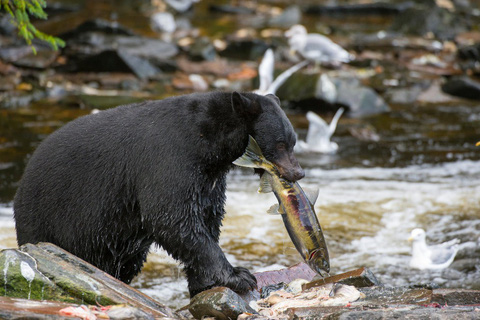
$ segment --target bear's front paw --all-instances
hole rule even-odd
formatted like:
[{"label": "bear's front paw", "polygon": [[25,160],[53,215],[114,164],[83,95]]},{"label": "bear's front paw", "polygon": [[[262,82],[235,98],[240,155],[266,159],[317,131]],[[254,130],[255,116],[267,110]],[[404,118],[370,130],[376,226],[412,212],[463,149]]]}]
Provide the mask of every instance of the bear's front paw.
[{"label": "bear's front paw", "polygon": [[249,272],[248,269],[241,267],[234,267],[233,272],[227,281],[226,286],[230,288],[236,292],[242,294],[257,288],[257,281],[254,275]]}]

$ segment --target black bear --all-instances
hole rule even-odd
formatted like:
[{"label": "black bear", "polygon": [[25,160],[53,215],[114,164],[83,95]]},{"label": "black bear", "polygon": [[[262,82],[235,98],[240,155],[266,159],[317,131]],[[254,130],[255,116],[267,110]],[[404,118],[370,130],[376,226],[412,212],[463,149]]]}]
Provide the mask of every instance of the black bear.
[{"label": "black bear", "polygon": [[276,164],[284,178],[293,181],[303,178],[304,173],[293,154],[296,136],[291,124],[280,107],[278,98],[273,95],[262,96],[251,93],[210,92],[193,94],[122,106],[76,119],[53,133],[40,144],[29,161],[14,200],[14,212],[18,244],[45,242],[51,242],[87,261],[128,284],[141,269],[152,243],[156,243],[183,264],[191,296],[214,286],[226,286],[241,293],[256,287],[255,278],[246,268],[231,267],[218,243],[224,209],[227,172],[233,167],[232,162],[243,154],[251,135],[256,139],[266,158]]}]

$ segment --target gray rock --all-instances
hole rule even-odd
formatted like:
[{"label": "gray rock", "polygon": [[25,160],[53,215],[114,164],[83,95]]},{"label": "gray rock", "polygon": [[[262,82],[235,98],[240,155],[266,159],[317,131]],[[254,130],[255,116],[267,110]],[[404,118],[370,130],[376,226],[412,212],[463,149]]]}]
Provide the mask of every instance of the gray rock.
[{"label": "gray rock", "polygon": [[277,92],[278,97],[283,101],[287,101],[288,106],[294,109],[298,108],[305,112],[310,110],[320,114],[329,111],[334,111],[341,107],[346,107],[350,116],[359,117],[385,112],[391,110],[384,99],[371,88],[363,86],[356,78],[330,77],[325,74],[320,75],[316,73],[301,73],[297,72],[290,77],[280,88]]},{"label": "gray rock", "polygon": [[[95,31],[91,32],[81,33],[68,41],[64,53],[68,57],[70,62],[66,67],[71,71],[99,71],[122,72],[132,72],[141,78],[147,78],[159,72],[164,64],[169,70],[174,63],[169,60],[179,52],[176,45],[160,40],[151,38],[124,35],[108,34]],[[112,59],[102,59],[112,54]]]},{"label": "gray rock", "polygon": [[273,17],[270,19],[269,24],[272,26],[278,27],[287,28],[296,24],[300,23],[302,15],[300,8],[296,5],[292,5],[292,6],[287,7],[280,15]]},{"label": "gray rock", "polygon": [[208,37],[200,37],[202,38],[197,38],[188,51],[188,54],[193,61],[211,61],[215,60],[216,56],[216,52],[215,48],[211,42]]},{"label": "gray rock", "polygon": [[376,93],[373,89],[361,85],[359,81],[355,79],[334,79],[333,81],[336,87],[338,95],[335,103],[346,106],[349,110],[349,115],[353,117],[358,117],[385,112],[390,110],[390,108],[381,96]]},{"label": "gray rock", "polygon": [[433,291],[432,302],[435,302],[443,306],[446,305],[453,306],[472,305],[476,305],[480,304],[480,291],[476,290],[456,289],[437,289]]},{"label": "gray rock", "polygon": [[236,319],[241,314],[246,312],[251,313],[256,313],[241,297],[230,289],[225,287],[217,287],[201,292],[192,298],[188,308],[192,315],[197,319],[201,319],[204,317],[214,317],[221,320]]}]

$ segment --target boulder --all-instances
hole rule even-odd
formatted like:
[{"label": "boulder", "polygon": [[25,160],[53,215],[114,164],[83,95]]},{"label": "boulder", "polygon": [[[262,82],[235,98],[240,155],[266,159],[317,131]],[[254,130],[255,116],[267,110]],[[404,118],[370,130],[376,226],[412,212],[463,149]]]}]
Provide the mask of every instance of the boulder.
[{"label": "boulder", "polygon": [[443,92],[455,96],[468,99],[476,100],[480,100],[480,82],[475,81],[467,76],[462,76],[460,77],[454,77],[450,79],[445,83],[441,87]]},{"label": "boulder", "polygon": [[390,109],[385,100],[371,88],[363,86],[359,80],[353,78],[331,77],[326,74],[320,75],[316,73],[300,73],[296,72],[279,89],[277,94],[281,100],[287,101],[287,105],[293,109],[300,109],[301,112],[312,111],[320,114],[322,113],[334,111],[341,107],[347,108],[349,115],[353,117],[360,117],[385,112]]},{"label": "boulder", "polygon": [[197,319],[201,319],[205,317],[213,317],[220,320],[237,319],[238,316],[243,313],[256,313],[241,297],[230,289],[225,287],[217,287],[202,292],[193,297],[188,307],[188,309],[193,316]]},{"label": "boulder", "polygon": [[64,67],[68,71],[85,72],[131,72],[143,79],[151,77],[159,72],[163,69],[170,70],[175,63],[170,60],[177,55],[178,49],[176,45],[162,40],[133,35],[130,31],[116,24],[94,20],[83,24],[72,31],[64,35],[67,43],[64,53],[70,62]]}]

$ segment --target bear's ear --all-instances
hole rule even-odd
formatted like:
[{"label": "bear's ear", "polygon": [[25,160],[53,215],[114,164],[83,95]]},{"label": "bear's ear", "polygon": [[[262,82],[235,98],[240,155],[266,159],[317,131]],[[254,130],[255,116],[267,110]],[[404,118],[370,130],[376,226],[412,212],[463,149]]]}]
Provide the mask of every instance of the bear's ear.
[{"label": "bear's ear", "polygon": [[280,106],[281,103],[279,98],[276,95],[272,94],[267,94],[266,97],[270,97],[268,98],[272,99]]},{"label": "bear's ear", "polygon": [[232,93],[231,98],[232,106],[234,111],[241,116],[245,117],[249,117],[257,115],[261,113],[261,108],[258,102],[254,100],[252,100],[236,91]]}]

